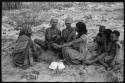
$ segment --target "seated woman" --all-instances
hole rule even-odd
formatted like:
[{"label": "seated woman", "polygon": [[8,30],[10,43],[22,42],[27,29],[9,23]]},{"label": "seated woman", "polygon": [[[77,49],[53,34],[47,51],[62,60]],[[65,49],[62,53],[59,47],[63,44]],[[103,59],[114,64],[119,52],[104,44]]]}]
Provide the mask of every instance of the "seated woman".
[{"label": "seated woman", "polygon": [[62,42],[61,40],[62,45],[64,43],[70,42],[74,40],[76,35],[76,31],[75,28],[72,27],[71,24],[73,21],[74,20],[70,17],[67,17],[65,21],[66,29],[63,29],[62,32],[61,36],[62,40],[61,38]]},{"label": "seated woman", "polygon": [[37,56],[41,54],[41,51],[40,46],[39,48],[36,44],[35,45],[31,39],[31,33],[32,35],[31,31],[32,33],[31,28],[29,25],[24,25],[21,30],[19,34],[19,36],[16,42],[16,44],[13,51],[11,55],[13,64],[18,67],[25,68],[27,68],[35,63],[33,62],[38,60]]},{"label": "seated woman", "polygon": [[45,50],[49,49],[55,52],[59,52],[58,51],[55,47],[54,49],[53,43],[55,43],[60,44],[61,40],[60,42],[61,35],[61,31],[56,28],[57,24],[58,24],[58,20],[56,19],[51,19],[51,22],[50,20],[51,27],[47,29],[46,28],[45,37],[45,41],[43,41],[39,39],[35,39],[34,42],[41,46],[41,48]]},{"label": "seated woman", "polygon": [[120,34],[119,31],[115,30],[111,33],[111,46],[109,50],[107,50],[107,54],[108,52],[107,58],[106,56],[104,60],[105,62],[106,63],[109,65],[107,66],[116,67],[114,66],[119,64],[119,57],[120,45],[119,38]]},{"label": "seated woman", "polygon": [[[74,28],[70,25],[73,23],[73,19],[71,17],[67,17],[65,20],[65,22],[66,28],[62,30],[61,37],[61,45],[65,43],[73,41],[76,37],[76,32],[75,28]],[[59,55],[60,57],[60,59],[63,59],[63,56],[61,50]]]},{"label": "seated woman", "polygon": [[111,35],[112,31],[110,29],[106,29],[105,28],[104,33],[102,41],[103,41],[102,50],[100,53],[95,56],[92,57],[85,61],[85,63],[90,64],[92,64],[96,62],[100,62],[106,69],[110,66],[104,62],[104,60],[109,54],[110,49],[111,51],[112,45]]},{"label": "seated woman", "polygon": [[[56,47],[61,48],[62,48],[62,53],[64,58],[64,62],[65,61],[70,64],[81,64],[82,61],[86,58],[87,52],[87,32],[86,25],[82,22],[78,22],[76,25],[78,34],[76,39],[70,42],[66,43],[62,45],[59,45],[55,44]],[[72,45],[73,45],[73,47],[69,47]]]}]

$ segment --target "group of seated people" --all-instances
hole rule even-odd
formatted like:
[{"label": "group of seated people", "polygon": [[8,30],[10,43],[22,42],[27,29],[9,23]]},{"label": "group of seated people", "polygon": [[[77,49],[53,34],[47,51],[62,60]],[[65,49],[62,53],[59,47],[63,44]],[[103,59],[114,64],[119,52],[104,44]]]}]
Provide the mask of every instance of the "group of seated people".
[{"label": "group of seated people", "polygon": [[33,42],[31,38],[32,32],[31,27],[28,25],[27,24],[23,26],[19,34],[19,36],[16,42],[16,44],[11,55],[12,57],[12,61],[14,65],[23,68],[27,68],[33,65],[35,61],[36,62],[37,62],[43,51],[51,50],[52,51],[55,53],[55,56],[62,60],[67,64],[77,65],[78,64],[83,64],[90,65],[94,63],[99,63],[103,65],[106,69],[113,67],[116,63],[117,65],[118,59],[120,46],[118,40],[120,35],[119,31],[115,30],[113,31],[109,29],[105,29],[105,26],[100,26],[99,31],[99,32],[94,40],[97,44],[97,49],[95,49],[96,53],[97,54],[88,58],[87,57],[88,50],[87,43],[87,32],[86,25],[84,22],[80,21],[76,23],[76,27],[71,27],[72,22],[73,24],[73,20],[71,17],[67,17],[65,20],[65,22],[66,28],[61,31],[58,28],[57,30],[58,19],[53,18],[50,22],[51,27],[46,29],[45,36],[45,40],[35,39]]}]

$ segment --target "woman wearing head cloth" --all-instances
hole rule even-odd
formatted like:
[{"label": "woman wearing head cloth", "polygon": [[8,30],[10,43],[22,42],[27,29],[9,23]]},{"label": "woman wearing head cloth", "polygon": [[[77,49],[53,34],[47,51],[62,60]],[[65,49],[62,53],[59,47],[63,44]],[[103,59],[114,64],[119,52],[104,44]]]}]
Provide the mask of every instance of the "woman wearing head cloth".
[{"label": "woman wearing head cloth", "polygon": [[[57,45],[55,44],[56,47],[61,48],[62,48],[63,58],[64,56],[64,61],[68,62],[66,63],[75,64],[79,64],[86,58],[87,52],[87,32],[86,25],[82,22],[78,22],[76,25],[78,32],[77,30],[78,34],[75,40],[72,41],[64,44],[62,45]],[[73,47],[69,47],[72,45],[73,45]]]},{"label": "woman wearing head cloth", "polygon": [[40,39],[35,39],[34,42],[41,46],[41,48],[45,50],[49,49],[55,52],[56,52],[56,48],[53,47],[53,43],[55,43],[60,44],[61,32],[61,31],[56,28],[57,24],[58,24],[58,20],[54,18],[53,19],[52,18],[50,22],[51,26],[51,27],[47,29],[46,28],[45,37],[45,41],[39,40]]},{"label": "woman wearing head cloth", "polygon": [[62,32],[61,36],[62,38],[62,43],[66,43],[74,40],[75,38],[76,31],[75,28],[71,27],[71,22],[72,24],[73,20],[71,17],[67,17],[65,21],[66,29],[63,29]]},{"label": "woman wearing head cloth", "polygon": [[17,40],[13,51],[11,55],[13,64],[18,67],[25,68],[26,68],[31,66],[35,63],[33,62],[38,60],[37,56],[41,54],[41,50],[39,46],[35,45],[31,39],[31,31],[32,31],[30,26],[28,25],[24,25],[19,34],[19,36]]}]

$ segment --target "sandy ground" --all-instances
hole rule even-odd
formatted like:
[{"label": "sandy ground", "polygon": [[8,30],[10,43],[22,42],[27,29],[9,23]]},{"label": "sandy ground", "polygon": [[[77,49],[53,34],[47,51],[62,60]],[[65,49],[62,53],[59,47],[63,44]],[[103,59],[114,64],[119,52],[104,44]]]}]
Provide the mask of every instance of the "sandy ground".
[{"label": "sandy ground", "polygon": [[[19,69],[12,67],[13,66],[9,63],[10,64],[6,64],[7,66],[2,68],[2,79],[3,81],[22,82],[28,81],[33,82],[31,81],[40,82],[85,82],[83,81],[87,82],[90,81],[101,82],[99,81],[104,82],[106,79],[103,73],[107,71],[104,71],[104,67],[102,66],[87,66],[84,70],[84,66],[80,65],[66,65],[66,68],[62,71],[57,72],[48,68],[50,64],[50,62],[46,61],[43,61],[39,63],[35,63],[33,67],[30,68],[25,70]],[[52,54],[51,52],[47,52],[47,54],[46,53],[43,55],[46,55],[50,56]],[[47,60],[49,58],[45,59]],[[35,72],[37,73],[34,73]],[[101,79],[98,79],[99,78]]]},{"label": "sandy ground", "polygon": [[[113,80],[113,81],[117,79],[123,80],[123,66],[121,66],[121,70],[119,75],[117,74],[113,75],[112,71],[105,71],[104,67],[100,65],[96,65],[86,66],[84,69],[84,65],[65,65],[66,67],[63,71],[57,72],[54,71],[48,68],[50,64],[50,62],[55,60],[55,58],[56,58],[52,52],[48,51],[49,52],[44,52],[41,56],[41,62],[37,63],[36,63],[31,67],[30,68],[25,70],[13,67],[11,63],[11,58],[9,55],[11,54],[12,50],[11,48],[14,44],[18,36],[18,32],[20,31],[11,30],[9,31],[7,30],[10,25],[3,23],[2,24],[2,67],[2,81],[5,82],[48,82],[109,82]],[[118,17],[122,15],[122,14],[119,10],[113,11],[112,10],[116,8],[116,9],[120,7],[117,5],[113,5],[113,7],[108,9],[108,5],[106,9],[111,11],[107,12],[106,10],[100,11],[102,12],[90,10],[93,7],[88,8],[89,10],[83,10],[87,12],[83,12],[81,9],[83,8],[78,8],[74,7],[67,9],[58,11],[54,10],[48,11],[50,13],[51,11],[51,13],[56,11],[60,15],[59,19],[62,24],[67,15],[71,15],[73,17],[74,21],[74,23],[81,19],[86,20],[87,20],[86,23],[88,31],[88,48],[90,48],[92,49],[93,44],[92,42],[93,38],[98,32],[98,24],[103,24],[107,27],[105,28],[115,29],[119,30],[121,35],[120,36],[120,41],[124,41],[124,21],[120,19],[117,19]],[[32,38],[33,40],[37,38],[40,39],[44,40],[44,33],[42,32],[34,31]],[[122,64],[124,59],[123,60],[124,51],[123,53],[124,48],[121,48],[120,55]],[[39,31],[40,30],[41,30],[43,26],[42,23],[41,25],[34,27],[35,28],[37,27]],[[87,19],[88,14],[92,16],[92,19]],[[105,19],[102,19],[101,15],[103,15]],[[96,6],[101,8],[103,6],[97,5],[99,6]],[[2,21],[6,19],[3,16]],[[89,56],[93,54],[92,53],[88,53]],[[47,23],[45,26],[49,26]],[[62,27],[61,30],[65,27]],[[121,8],[122,5],[120,5]],[[6,34],[4,33],[5,31],[6,33]],[[102,21],[105,20],[107,21]],[[37,29],[32,29],[35,30]],[[115,78],[118,77],[120,78]]]}]

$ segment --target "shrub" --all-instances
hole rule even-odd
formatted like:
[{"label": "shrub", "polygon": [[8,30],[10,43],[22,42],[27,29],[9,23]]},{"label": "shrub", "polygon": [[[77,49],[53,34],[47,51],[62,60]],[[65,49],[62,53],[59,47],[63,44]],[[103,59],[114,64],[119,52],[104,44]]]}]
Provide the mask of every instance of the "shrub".
[{"label": "shrub", "polygon": [[19,9],[21,8],[22,4],[21,2],[3,2],[2,5],[2,9],[6,10]]}]

